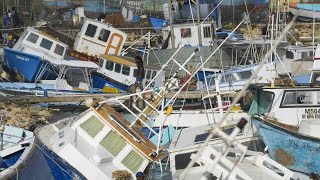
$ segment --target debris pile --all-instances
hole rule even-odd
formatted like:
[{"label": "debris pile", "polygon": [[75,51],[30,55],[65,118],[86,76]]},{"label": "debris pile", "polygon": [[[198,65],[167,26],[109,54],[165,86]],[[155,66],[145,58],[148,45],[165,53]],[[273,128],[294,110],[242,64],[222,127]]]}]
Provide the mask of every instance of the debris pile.
[{"label": "debris pile", "polygon": [[51,116],[51,112],[46,108],[43,108],[35,105],[27,106],[29,105],[24,105],[10,104],[0,103],[0,114],[4,115],[3,116],[3,119],[1,123],[6,125],[19,127],[22,128],[26,129],[30,129],[30,127],[37,125],[43,125],[48,124],[48,121]]},{"label": "debris pile", "polygon": [[[301,42],[307,44],[308,42],[312,42],[313,32],[313,26],[310,24],[298,24],[300,25],[295,25],[291,33],[292,35],[293,36],[289,36],[289,41],[291,44],[295,44],[297,42],[295,41]],[[320,36],[320,30],[319,32],[320,25],[318,24],[316,24],[314,28],[315,30],[314,32],[315,40],[318,41]]]},{"label": "debris pile", "polygon": [[244,39],[248,40],[252,38],[253,39],[261,38],[262,32],[262,28],[260,27],[256,27],[251,29],[245,28],[240,28],[240,32],[244,34],[243,35]]}]

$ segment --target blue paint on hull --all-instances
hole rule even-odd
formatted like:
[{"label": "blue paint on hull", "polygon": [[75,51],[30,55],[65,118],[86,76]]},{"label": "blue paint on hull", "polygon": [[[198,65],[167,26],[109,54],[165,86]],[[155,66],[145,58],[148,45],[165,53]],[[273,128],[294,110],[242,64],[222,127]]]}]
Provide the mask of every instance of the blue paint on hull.
[{"label": "blue paint on hull", "polygon": [[[30,54],[15,50],[12,49],[7,47],[4,47],[3,62],[3,66],[6,66],[5,70],[6,70],[10,71],[6,73],[13,74],[19,74],[24,78],[24,82],[34,82],[36,77],[44,63],[41,58],[41,57]],[[57,77],[51,73],[50,74],[48,70],[41,79],[54,79]]]},{"label": "blue paint on hull", "polygon": [[43,145],[44,144],[39,143],[38,146],[38,147],[41,151],[44,157],[47,162],[47,164],[49,167],[54,178],[54,179],[69,180],[77,179],[86,179],[83,175],[71,166],[56,154]]},{"label": "blue paint on hull", "polygon": [[129,86],[122,84],[119,82],[114,81],[107,77],[96,72],[95,72],[91,74],[93,84],[93,88],[103,89],[106,86],[117,88],[120,93],[121,93],[128,90]]},{"label": "blue paint on hull", "polygon": [[267,122],[262,122],[259,120],[254,118],[253,121],[254,124],[257,128],[264,142],[268,146],[268,150],[272,158],[285,166],[290,169],[296,171],[309,174],[311,173],[320,174],[320,139],[314,138],[293,132],[274,125]]},{"label": "blue paint on hull", "polygon": [[3,160],[7,166],[8,167],[9,167],[15,164],[18,160],[22,154],[24,150],[23,148],[22,150],[18,151],[3,158]]}]

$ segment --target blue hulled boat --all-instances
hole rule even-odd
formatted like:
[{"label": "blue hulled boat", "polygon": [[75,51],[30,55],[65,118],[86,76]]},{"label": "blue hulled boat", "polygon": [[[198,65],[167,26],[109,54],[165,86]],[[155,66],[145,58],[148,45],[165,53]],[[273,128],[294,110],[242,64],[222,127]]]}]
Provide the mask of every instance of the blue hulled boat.
[{"label": "blue hulled boat", "polygon": [[318,98],[320,94],[320,89],[317,87],[311,87],[308,85],[299,85],[294,87],[283,86],[279,87],[256,86],[252,87],[255,96],[249,112],[252,116],[252,120],[268,149],[270,155],[273,159],[292,170],[308,174],[314,173],[316,174],[320,174],[320,135],[319,131],[320,123],[320,110],[319,112],[320,104]]}]

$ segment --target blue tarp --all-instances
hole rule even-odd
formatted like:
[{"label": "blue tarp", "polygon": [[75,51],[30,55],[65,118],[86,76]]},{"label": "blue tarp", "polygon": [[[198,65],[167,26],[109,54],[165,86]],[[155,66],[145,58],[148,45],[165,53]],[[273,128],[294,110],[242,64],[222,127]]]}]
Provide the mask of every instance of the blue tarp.
[{"label": "blue tarp", "polygon": [[151,17],[150,16],[150,21],[151,21],[153,28],[154,26],[155,31],[161,30],[161,28],[167,24],[166,21],[167,20]]}]

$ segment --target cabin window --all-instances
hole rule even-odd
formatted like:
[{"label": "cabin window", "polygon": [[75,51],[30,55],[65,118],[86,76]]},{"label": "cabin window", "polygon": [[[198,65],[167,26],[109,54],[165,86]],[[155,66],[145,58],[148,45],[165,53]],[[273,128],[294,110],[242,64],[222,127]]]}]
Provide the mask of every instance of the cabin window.
[{"label": "cabin window", "polygon": [[134,68],[133,76],[136,77],[137,77],[137,71],[139,70],[135,69]]},{"label": "cabin window", "polygon": [[189,28],[181,28],[180,30],[181,34],[181,38],[187,38],[191,37],[191,29]]},{"label": "cabin window", "polygon": [[242,71],[244,72],[239,72],[237,73],[240,79],[244,80],[245,79],[249,79],[251,77],[252,73],[251,71]]},{"label": "cabin window", "polygon": [[320,84],[320,71],[316,72],[313,72],[312,75],[311,83],[318,84]]},{"label": "cabin window", "polygon": [[286,51],[286,58],[289,59],[294,59],[294,55],[293,52],[289,51]]},{"label": "cabin window", "polygon": [[144,160],[140,155],[133,150],[122,160],[122,164],[123,164],[129,169],[133,172],[136,173],[139,169],[139,168],[143,162]]},{"label": "cabin window", "polygon": [[146,75],[146,79],[150,79],[151,75],[151,70],[148,70]]},{"label": "cabin window", "polygon": [[48,40],[44,38],[43,38],[40,44],[40,46],[48,50],[50,50],[53,44],[53,42]]},{"label": "cabin window", "polygon": [[105,61],[101,58],[100,57],[99,63],[99,67],[103,67],[103,62]]},{"label": "cabin window", "polygon": [[224,83],[228,83],[232,82],[236,80],[234,76],[231,74],[227,74],[223,76],[221,82]]},{"label": "cabin window", "polygon": [[130,67],[126,66],[123,65],[122,70],[122,74],[129,76],[130,72]]},{"label": "cabin window", "polygon": [[282,100],[281,107],[293,107],[318,105],[319,104],[318,100],[319,101],[317,97],[319,96],[320,91],[305,90],[301,90],[299,91],[286,91],[284,92],[284,96]]},{"label": "cabin window", "polygon": [[210,26],[206,26],[208,27],[203,27],[203,32],[204,38],[211,38],[211,30]]},{"label": "cabin window", "polygon": [[126,141],[120,136],[115,132],[114,131],[110,131],[107,135],[100,143],[101,146],[105,148],[108,152],[114,156],[115,156],[125,147],[126,143]]},{"label": "cabin window", "polygon": [[314,55],[313,51],[310,51],[309,54],[309,56],[314,56]]},{"label": "cabin window", "polygon": [[30,34],[26,40],[35,44],[37,41],[39,37],[40,36],[33,33],[30,33]]},{"label": "cabin window", "polygon": [[[182,154],[178,154],[175,156],[175,160],[176,170],[185,169],[188,165],[191,160],[191,155],[196,153],[196,151],[192,152]],[[193,167],[196,167],[200,165],[196,163],[194,163]]]},{"label": "cabin window", "polygon": [[85,34],[86,35],[92,37],[94,37],[97,29],[97,26],[90,24],[88,24]]},{"label": "cabin window", "polygon": [[121,65],[116,63],[115,66],[115,72],[120,73],[121,71]]},{"label": "cabin window", "polygon": [[108,70],[113,71],[114,63],[115,62],[107,61],[106,60],[106,64],[105,68]]},{"label": "cabin window", "polygon": [[110,34],[110,31],[105,29],[101,29],[98,39],[104,42],[107,42]]},{"label": "cabin window", "polygon": [[88,135],[92,137],[93,138],[103,129],[104,125],[101,121],[94,116],[91,117],[86,121],[80,125],[81,128],[88,133]]},{"label": "cabin window", "polygon": [[57,44],[55,48],[54,53],[55,53],[61,56],[63,55],[64,51],[65,48],[62,46],[58,44]]},{"label": "cabin window", "polygon": [[157,72],[158,71],[153,71],[152,74],[152,79],[156,76]]},{"label": "cabin window", "polygon": [[309,53],[307,52],[301,52],[301,58],[304,58],[309,56]]}]

